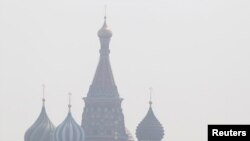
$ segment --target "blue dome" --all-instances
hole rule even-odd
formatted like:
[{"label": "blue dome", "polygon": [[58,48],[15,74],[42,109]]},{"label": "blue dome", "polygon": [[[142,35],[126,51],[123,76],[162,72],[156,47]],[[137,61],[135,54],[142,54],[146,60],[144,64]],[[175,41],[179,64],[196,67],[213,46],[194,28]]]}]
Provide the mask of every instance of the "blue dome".
[{"label": "blue dome", "polygon": [[153,112],[151,105],[150,107],[147,114],[143,120],[139,124],[136,130],[136,135],[139,141],[146,140],[150,140],[159,141],[163,138],[164,134],[164,130],[161,124],[155,116]]},{"label": "blue dome", "polygon": [[56,129],[54,135],[54,140],[57,141],[84,141],[85,136],[84,133],[83,128],[77,124],[75,120],[73,118],[71,114],[71,112],[69,112],[66,118]]},{"label": "blue dome", "polygon": [[55,127],[49,119],[46,112],[45,107],[43,106],[40,114],[38,118],[34,124],[26,131],[24,138],[25,141],[53,141],[53,135],[55,128]]}]

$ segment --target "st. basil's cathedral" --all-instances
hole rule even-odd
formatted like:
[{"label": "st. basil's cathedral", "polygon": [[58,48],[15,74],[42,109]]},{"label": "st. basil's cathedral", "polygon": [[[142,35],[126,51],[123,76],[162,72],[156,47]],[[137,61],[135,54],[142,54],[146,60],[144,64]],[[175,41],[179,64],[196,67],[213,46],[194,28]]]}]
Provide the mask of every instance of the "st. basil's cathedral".
[{"label": "st. basil's cathedral", "polygon": [[[99,51],[100,54],[99,61],[93,80],[86,97],[83,98],[85,103],[83,110],[81,126],[76,122],[71,112],[71,103],[69,102],[68,108],[68,113],[64,120],[61,124],[56,127],[50,120],[46,112],[45,104],[45,100],[43,97],[43,103],[41,112],[39,116],[35,122],[26,132],[24,136],[24,141],[135,141],[132,135],[126,127],[125,125],[124,116],[122,109],[121,104],[123,100],[119,95],[117,87],[115,83],[111,68],[109,56],[110,52],[109,46],[110,40],[112,36],[112,31],[108,27],[106,21],[106,15],[104,18],[104,23],[100,30],[98,31],[98,35],[100,42],[101,47]],[[146,115],[143,119],[138,125],[136,131],[136,136],[138,141],[161,141],[164,135],[164,129],[154,114],[152,107],[152,102],[150,99],[149,104],[149,109]]]}]

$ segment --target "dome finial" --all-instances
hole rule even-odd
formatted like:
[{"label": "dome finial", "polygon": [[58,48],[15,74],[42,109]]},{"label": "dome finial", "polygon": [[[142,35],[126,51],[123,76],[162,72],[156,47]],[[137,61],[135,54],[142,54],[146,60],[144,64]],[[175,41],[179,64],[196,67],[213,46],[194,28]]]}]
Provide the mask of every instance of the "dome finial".
[{"label": "dome finial", "polygon": [[68,103],[69,113],[71,110],[71,106],[72,108],[71,101],[71,95],[72,95],[69,91],[68,96],[69,94],[69,105]]},{"label": "dome finial", "polygon": [[152,96],[153,88],[151,87],[149,88],[150,94],[150,98],[149,103],[151,108],[152,102]]},{"label": "dome finial", "polygon": [[42,85],[43,92],[43,96],[42,101],[44,107],[45,105],[45,84]]},{"label": "dome finial", "polygon": [[104,9],[104,22],[102,27],[98,32],[98,36],[101,38],[110,38],[112,35],[112,31],[108,28],[106,20],[107,18],[107,11],[106,13],[107,9],[107,7],[105,4]]},{"label": "dome finial", "polygon": [[107,5],[105,3],[104,8],[104,20],[106,23],[107,13]]}]

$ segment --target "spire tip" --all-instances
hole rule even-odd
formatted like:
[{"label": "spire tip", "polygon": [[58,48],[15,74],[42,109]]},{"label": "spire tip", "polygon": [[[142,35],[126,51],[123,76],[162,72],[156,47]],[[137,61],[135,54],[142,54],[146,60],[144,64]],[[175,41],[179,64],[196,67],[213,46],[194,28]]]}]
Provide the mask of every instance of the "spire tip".
[{"label": "spire tip", "polygon": [[71,110],[71,106],[72,108],[71,101],[71,95],[72,95],[69,91],[68,96],[69,94],[69,105],[68,103],[69,113]]},{"label": "spire tip", "polygon": [[43,94],[42,101],[43,103],[43,107],[45,104],[45,84],[42,84]]},{"label": "spire tip", "polygon": [[107,5],[105,3],[104,8],[104,19],[106,22],[107,15],[106,17],[107,11]]},{"label": "spire tip", "polygon": [[149,103],[151,107],[152,104],[152,94],[153,88],[151,87],[149,88],[150,94],[150,98]]}]

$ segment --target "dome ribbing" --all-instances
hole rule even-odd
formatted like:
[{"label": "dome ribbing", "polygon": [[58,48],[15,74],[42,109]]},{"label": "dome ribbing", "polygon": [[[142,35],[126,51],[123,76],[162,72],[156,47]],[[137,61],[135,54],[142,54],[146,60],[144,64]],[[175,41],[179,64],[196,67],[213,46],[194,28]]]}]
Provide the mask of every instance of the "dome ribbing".
[{"label": "dome ribbing", "polygon": [[63,122],[57,127],[55,131],[54,136],[55,141],[84,141],[85,136],[82,127],[78,125],[72,116],[70,110],[67,116]]},{"label": "dome ribbing", "polygon": [[40,114],[38,118],[34,124],[26,131],[24,138],[25,141],[53,141],[53,135],[55,128],[55,127],[51,121],[49,119],[47,115],[45,107],[43,106]]}]

